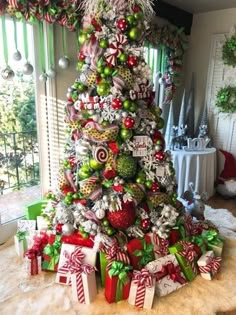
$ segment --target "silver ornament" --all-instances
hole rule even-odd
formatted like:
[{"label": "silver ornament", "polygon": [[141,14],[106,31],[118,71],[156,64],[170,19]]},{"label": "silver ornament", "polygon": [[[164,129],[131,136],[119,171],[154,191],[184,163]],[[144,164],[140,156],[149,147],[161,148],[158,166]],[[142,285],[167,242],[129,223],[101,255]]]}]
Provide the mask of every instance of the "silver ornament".
[{"label": "silver ornament", "polygon": [[69,223],[65,223],[64,225],[63,223],[62,230],[62,234],[66,235],[70,235],[73,234],[74,230],[74,229],[73,225]]},{"label": "silver ornament", "polygon": [[59,67],[63,69],[67,69],[69,66],[70,62],[68,57],[64,56],[60,58],[58,62]]},{"label": "silver ornament", "polygon": [[164,85],[166,82],[165,77],[164,79],[163,77],[158,80],[158,81],[160,85]]},{"label": "silver ornament", "polygon": [[56,74],[55,70],[52,68],[50,68],[47,72],[47,76],[50,78],[55,78]]},{"label": "silver ornament", "polygon": [[24,75],[30,75],[33,73],[33,69],[34,70],[32,65],[28,62],[26,62],[23,67],[22,71]]},{"label": "silver ornament", "polygon": [[20,51],[16,50],[13,54],[13,59],[16,61],[20,61],[22,58]]},{"label": "silver ornament", "polygon": [[46,73],[42,73],[39,77],[39,80],[42,82],[47,80],[47,74]]},{"label": "silver ornament", "polygon": [[1,75],[4,80],[9,80],[13,79],[14,75],[15,75],[13,70],[8,66],[9,67],[7,67],[1,71]]}]

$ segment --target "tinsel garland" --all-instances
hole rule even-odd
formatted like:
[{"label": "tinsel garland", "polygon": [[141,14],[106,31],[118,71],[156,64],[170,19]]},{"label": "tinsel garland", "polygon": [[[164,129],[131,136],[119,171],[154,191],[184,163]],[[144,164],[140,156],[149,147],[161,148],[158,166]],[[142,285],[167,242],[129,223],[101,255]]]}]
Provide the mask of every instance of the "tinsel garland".
[{"label": "tinsel garland", "polygon": [[221,88],[218,92],[216,98],[216,105],[219,109],[220,112],[227,113],[232,113],[236,112],[236,87],[230,86],[226,86],[228,87]]}]

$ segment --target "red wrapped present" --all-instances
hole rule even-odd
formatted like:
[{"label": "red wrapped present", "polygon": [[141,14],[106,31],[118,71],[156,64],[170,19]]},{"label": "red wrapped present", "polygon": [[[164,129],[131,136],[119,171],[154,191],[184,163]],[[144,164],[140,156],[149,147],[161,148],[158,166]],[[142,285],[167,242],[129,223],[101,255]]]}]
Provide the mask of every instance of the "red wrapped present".
[{"label": "red wrapped present", "polygon": [[58,267],[58,264],[60,256],[61,247],[62,245],[61,240],[62,236],[60,235],[50,234],[48,240],[48,244],[44,247],[43,254],[43,259],[42,268],[46,270],[53,271],[57,271]]},{"label": "red wrapped present", "polygon": [[127,243],[127,250],[130,257],[132,266],[136,270],[140,270],[148,263],[154,260],[154,256],[153,245],[152,245],[150,236],[146,235],[145,235],[143,239],[133,239]]},{"label": "red wrapped present", "polygon": [[110,269],[106,271],[105,288],[105,296],[106,300],[110,303],[116,302],[127,299],[129,295],[130,287],[131,275],[130,271],[132,268],[131,266],[127,266],[123,264],[124,263],[118,261],[114,261],[112,264]]},{"label": "red wrapped present", "polygon": [[171,229],[170,232],[169,237],[169,241],[170,245],[173,245],[178,242],[181,238],[181,236],[180,231],[178,227]]},{"label": "red wrapped present", "polygon": [[24,257],[24,268],[28,276],[31,276],[39,274],[41,271],[41,263],[42,259],[41,256],[36,255],[38,254],[36,250],[32,249],[28,249],[25,254]]}]

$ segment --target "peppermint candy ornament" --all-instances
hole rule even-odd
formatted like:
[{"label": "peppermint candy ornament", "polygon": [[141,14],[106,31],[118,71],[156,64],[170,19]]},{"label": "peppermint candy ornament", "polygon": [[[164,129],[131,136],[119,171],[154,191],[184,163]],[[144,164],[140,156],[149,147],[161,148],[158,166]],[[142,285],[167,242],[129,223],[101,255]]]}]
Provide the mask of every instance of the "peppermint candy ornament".
[{"label": "peppermint candy ornament", "polygon": [[94,158],[97,162],[101,163],[105,163],[107,161],[108,157],[108,150],[103,146],[99,146],[95,148],[94,153]]}]

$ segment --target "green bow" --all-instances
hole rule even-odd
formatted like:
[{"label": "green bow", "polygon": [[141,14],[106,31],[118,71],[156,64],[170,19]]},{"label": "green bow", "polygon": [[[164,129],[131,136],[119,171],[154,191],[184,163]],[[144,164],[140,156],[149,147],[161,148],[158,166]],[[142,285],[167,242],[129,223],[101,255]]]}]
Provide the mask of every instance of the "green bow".
[{"label": "green bow", "polygon": [[131,269],[132,271],[132,267],[128,265],[124,265],[124,263],[120,261],[114,261],[111,266],[110,271],[109,269],[108,273],[110,277],[114,276],[118,276],[117,288],[116,289],[116,301],[118,301],[122,300],[123,292],[123,286],[127,284],[129,282],[129,278],[128,273]]},{"label": "green bow", "polygon": [[25,231],[19,231],[16,233],[16,237],[17,237],[19,241],[21,241],[25,240],[27,232]]},{"label": "green bow", "polygon": [[141,244],[142,244],[143,250],[140,250],[138,249],[133,252],[133,255],[137,257],[141,257],[141,258],[138,263],[139,267],[143,267],[144,266],[151,261],[154,260],[153,248],[153,244],[149,243],[151,244],[146,243],[146,241],[144,240],[140,240]]},{"label": "green bow", "polygon": [[44,254],[48,255],[51,258],[48,266],[47,269],[50,270],[54,271],[55,269],[56,264],[59,262],[60,252],[61,245],[62,245],[60,241],[61,237],[62,236],[58,235],[55,240],[53,244],[47,244],[44,249]]},{"label": "green bow", "polygon": [[192,242],[198,246],[201,250],[201,251],[203,255],[206,251],[206,242],[205,238],[201,235],[196,235],[198,236],[192,236],[191,238],[191,242]]},{"label": "green bow", "polygon": [[209,244],[213,245],[217,245],[220,242],[222,242],[222,239],[217,232],[218,231],[216,231],[212,229],[213,230],[208,230],[203,232],[202,234],[203,238],[205,238]]}]

